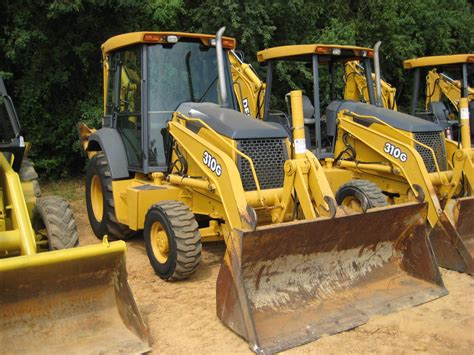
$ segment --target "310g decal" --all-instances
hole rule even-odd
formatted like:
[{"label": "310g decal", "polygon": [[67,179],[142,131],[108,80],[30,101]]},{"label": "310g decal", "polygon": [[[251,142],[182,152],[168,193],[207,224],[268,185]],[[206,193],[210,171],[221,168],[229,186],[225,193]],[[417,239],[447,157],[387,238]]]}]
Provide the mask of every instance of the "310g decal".
[{"label": "310g decal", "polygon": [[403,162],[406,162],[407,160],[407,154],[403,152],[398,148],[392,144],[387,142],[384,146],[384,152],[388,153],[389,154]]},{"label": "310g decal", "polygon": [[211,171],[215,173],[218,177],[220,177],[222,173],[222,169],[221,165],[217,163],[217,161],[211,154],[206,151],[204,151],[203,156],[203,163],[209,167]]}]

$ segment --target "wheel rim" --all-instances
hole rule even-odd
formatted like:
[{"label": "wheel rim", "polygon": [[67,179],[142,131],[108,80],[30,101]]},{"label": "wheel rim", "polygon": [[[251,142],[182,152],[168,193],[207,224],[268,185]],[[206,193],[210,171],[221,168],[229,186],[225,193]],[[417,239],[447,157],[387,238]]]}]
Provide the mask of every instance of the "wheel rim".
[{"label": "wheel rim", "polygon": [[167,262],[169,255],[169,243],[167,234],[164,229],[160,222],[154,222],[151,228],[150,232],[150,236],[152,248],[154,254],[158,261],[163,264]]},{"label": "wheel rim", "polygon": [[101,222],[103,217],[103,195],[101,182],[99,176],[95,175],[92,177],[91,186],[91,200],[92,208],[95,219],[99,222]]},{"label": "wheel rim", "polygon": [[354,211],[359,212],[363,212],[363,210],[360,200],[353,196],[348,196],[342,201],[341,205],[349,208]]}]

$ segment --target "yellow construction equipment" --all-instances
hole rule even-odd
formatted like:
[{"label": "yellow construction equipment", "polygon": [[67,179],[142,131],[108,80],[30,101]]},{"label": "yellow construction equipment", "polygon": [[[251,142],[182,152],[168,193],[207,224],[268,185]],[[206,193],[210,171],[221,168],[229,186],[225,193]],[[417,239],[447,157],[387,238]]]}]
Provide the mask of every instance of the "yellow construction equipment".
[{"label": "yellow construction equipment", "polygon": [[[258,52],[258,60],[267,65],[267,76],[264,121],[279,119],[284,112],[276,116],[274,108],[269,105],[272,92],[272,82],[279,79],[273,77],[273,65],[282,61],[289,65],[296,62],[312,64],[313,83],[312,88],[314,107],[309,98],[304,101],[304,114],[307,133],[306,143],[315,153],[323,165],[338,202],[344,205],[359,205],[365,208],[385,202],[396,204],[412,201],[428,202],[428,222],[432,229],[431,240],[439,264],[444,267],[472,274],[474,270],[474,233],[474,198],[471,193],[474,186],[474,154],[468,143],[459,148],[456,142],[445,140],[441,126],[425,120],[383,108],[380,87],[376,82],[377,96],[374,92],[370,63],[373,51],[369,48],[332,45],[311,44],[277,47]],[[337,99],[335,84],[336,65],[353,59],[363,60],[370,104]],[[320,66],[329,71],[331,95],[324,114],[321,115]],[[360,183],[358,179],[368,180],[375,184],[383,195],[375,199],[373,187]],[[462,125],[463,137],[468,137],[469,123]]]},{"label": "yellow construction equipment", "polygon": [[284,126],[252,119],[237,111],[239,106],[232,92],[229,52],[235,48],[235,39],[224,37],[222,28],[216,36],[173,32],[136,32],[113,37],[102,45],[105,90],[103,127],[96,131],[80,126],[81,139],[90,158],[86,179],[86,196],[88,215],[93,230],[99,239],[106,234],[123,240],[142,229],[149,260],[157,275],[166,280],[183,280],[195,272],[200,262],[202,242],[220,240],[226,243],[226,251],[217,281],[216,294],[217,316],[230,328],[248,341],[251,349],[257,352],[276,352],[362,324],[372,316],[392,312],[437,298],[447,293],[430,249],[425,229],[426,205],[410,204],[358,213],[339,207],[320,163],[304,144],[303,114],[299,109],[302,98],[300,90],[291,93],[295,144],[291,143]]},{"label": "yellow construction equipment", "polygon": [[11,98],[7,94],[3,81],[0,76],[0,283],[0,341],[2,353],[67,353],[144,352],[149,350],[145,328],[127,282],[125,266],[125,244],[121,242],[83,247],[78,247],[78,235],[73,215],[68,203],[60,197],[39,197],[35,179],[36,175],[30,163],[21,168],[25,147],[18,120]]},{"label": "yellow construction equipment", "polygon": [[[367,82],[364,67],[356,60],[354,61],[347,61],[344,65],[344,99],[363,102],[370,103],[369,91],[367,87]],[[380,80],[382,92],[382,101],[381,103],[383,107],[397,111],[396,96],[396,88],[392,86],[384,80]],[[373,90],[375,91],[375,75],[373,72],[372,77],[372,81],[374,84]]]},{"label": "yellow construction equipment", "polygon": [[240,111],[255,118],[263,118],[263,108],[265,89],[265,84],[260,79],[252,66],[243,61],[238,52],[231,50],[228,54],[231,69],[234,91],[239,108]]},{"label": "yellow construction equipment", "polygon": [[[448,138],[461,142],[464,148],[469,148],[473,144],[474,126],[474,92],[473,83],[469,83],[470,78],[472,81],[474,66],[474,54],[457,54],[451,55],[421,57],[404,61],[404,68],[413,70],[414,75],[411,114],[436,122],[445,128]],[[423,71],[427,71],[425,85],[425,106],[423,110],[418,110],[418,103],[420,87],[420,76]],[[461,80],[452,79],[453,75]]]}]

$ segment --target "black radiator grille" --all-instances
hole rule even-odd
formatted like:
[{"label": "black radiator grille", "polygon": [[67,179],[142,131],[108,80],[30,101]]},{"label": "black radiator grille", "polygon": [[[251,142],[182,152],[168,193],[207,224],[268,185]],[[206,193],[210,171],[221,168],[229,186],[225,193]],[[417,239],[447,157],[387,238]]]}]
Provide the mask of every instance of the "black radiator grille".
[{"label": "black radiator grille", "polygon": [[[445,146],[443,132],[419,132],[414,134],[415,140],[419,142],[424,144],[429,147],[434,151],[439,168],[441,171],[445,171],[447,167]],[[421,156],[424,162],[428,172],[436,172],[436,166],[432,155],[430,151],[424,147],[418,144],[415,144],[415,148]]]},{"label": "black radiator grille", "polygon": [[[284,139],[248,139],[244,140],[239,140],[237,148],[252,159],[261,189],[279,188],[283,186],[284,174],[284,164],[287,159],[287,154],[286,147],[284,143]],[[238,167],[240,171],[243,186],[245,191],[251,191],[256,190],[256,187],[249,162],[240,156],[238,156]]]}]

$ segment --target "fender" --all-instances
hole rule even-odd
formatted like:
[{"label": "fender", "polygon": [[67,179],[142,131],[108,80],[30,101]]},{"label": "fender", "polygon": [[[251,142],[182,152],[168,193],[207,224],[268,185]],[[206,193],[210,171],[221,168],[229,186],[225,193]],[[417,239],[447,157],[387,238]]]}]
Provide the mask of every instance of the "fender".
[{"label": "fender", "polygon": [[103,151],[109,165],[112,177],[112,179],[120,179],[129,178],[128,160],[122,138],[116,130],[111,128],[103,127],[90,135],[87,150],[90,151]]}]

